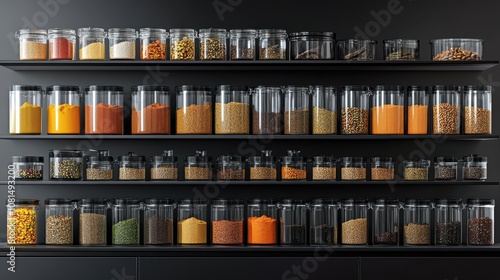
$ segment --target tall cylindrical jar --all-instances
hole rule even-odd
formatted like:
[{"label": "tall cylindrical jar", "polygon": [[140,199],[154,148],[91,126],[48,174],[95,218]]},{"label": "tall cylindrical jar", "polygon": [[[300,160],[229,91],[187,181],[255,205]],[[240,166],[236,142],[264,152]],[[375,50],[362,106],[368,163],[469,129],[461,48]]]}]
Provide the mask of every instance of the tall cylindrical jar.
[{"label": "tall cylindrical jar", "polygon": [[465,86],[464,91],[464,134],[492,134],[492,86]]},{"label": "tall cylindrical jar", "polygon": [[141,86],[135,86],[131,88],[132,96],[132,107],[131,134],[170,134],[171,112],[169,91],[169,87],[165,86],[151,86],[143,85]]},{"label": "tall cylindrical jar", "polygon": [[306,229],[307,223],[307,215],[308,205],[305,200],[299,199],[283,199],[278,206],[280,215],[280,245],[307,245],[307,233]]},{"label": "tall cylindrical jar", "polygon": [[105,44],[106,32],[101,28],[78,28],[79,44],[79,60],[105,60]]},{"label": "tall cylindrical jar", "polygon": [[49,150],[50,172],[50,180],[67,180],[72,181],[81,180],[83,176],[83,151],[79,150]]},{"label": "tall cylindrical jar", "polygon": [[211,157],[209,157],[207,151],[203,151],[197,150],[194,156],[189,156],[185,158],[184,175],[186,181],[191,180],[204,181],[202,180],[209,181],[212,179],[212,168]]},{"label": "tall cylindrical jar", "polygon": [[167,38],[169,34],[165,29],[157,28],[141,28],[139,33],[140,47],[140,60],[165,60],[167,57]]},{"label": "tall cylindrical jar", "polygon": [[468,245],[494,245],[494,217],[495,199],[467,199],[467,227]]},{"label": "tall cylindrical jar", "polygon": [[119,156],[118,159],[119,174],[118,179],[128,181],[144,181],[146,178],[146,157],[142,155],[138,155],[130,151],[127,155]]},{"label": "tall cylindrical jar", "polygon": [[174,150],[165,150],[162,155],[152,157],[150,165],[151,167],[150,172],[151,180],[178,180],[178,167],[177,158],[174,154]]},{"label": "tall cylindrical jar", "polygon": [[164,198],[149,198],[143,200],[144,219],[143,223],[144,245],[173,245],[173,236],[174,210],[176,205],[172,199]]},{"label": "tall cylindrical jar", "polygon": [[48,30],[49,48],[49,60],[75,60],[76,38],[76,34],[75,30],[67,29],[56,28]]},{"label": "tall cylindrical jar", "polygon": [[244,211],[244,203],[242,200],[234,199],[217,199],[212,201],[211,205],[212,233],[212,245],[243,245],[243,233]]},{"label": "tall cylindrical jar", "polygon": [[229,31],[230,47],[230,60],[256,60],[256,44],[255,46],[257,35],[257,31],[253,29],[233,29]]},{"label": "tall cylindrical jar", "polygon": [[287,35],[286,30],[276,29],[262,29],[258,31],[259,43],[259,60],[287,60]]},{"label": "tall cylindrical jar", "polygon": [[398,199],[389,199],[381,198],[375,200],[373,204],[373,245],[399,245],[399,215],[400,205]]},{"label": "tall cylindrical jar", "polygon": [[86,172],[86,180],[91,181],[100,181],[113,180],[114,175],[113,168],[114,161],[108,150],[91,150],[89,151],[94,154],[87,157]]},{"label": "tall cylindrical jar", "polygon": [[178,217],[177,230],[177,243],[180,245],[184,245],[207,244],[207,223],[208,219],[207,214],[207,202],[202,200],[183,199],[178,202],[178,212],[177,219]]},{"label": "tall cylindrical jar", "polygon": [[107,201],[102,199],[82,199],[78,201],[79,217],[79,245],[106,245],[107,241],[107,210],[108,208]]},{"label": "tall cylindrical jar", "polygon": [[460,245],[462,242],[462,216],[463,204],[461,199],[436,199],[435,204],[435,245]]},{"label": "tall cylindrical jar", "polygon": [[169,29],[170,37],[170,60],[195,60],[195,45],[196,31],[193,29]]},{"label": "tall cylindrical jar", "polygon": [[68,199],[59,199],[45,199],[45,244],[50,245],[73,245],[73,212],[76,208],[76,201]]},{"label": "tall cylindrical jar", "polygon": [[135,29],[129,28],[112,28],[108,30],[109,50],[109,58],[112,60],[135,60],[136,56],[136,45],[137,33]]},{"label": "tall cylindrical jar", "polygon": [[260,156],[253,156],[248,159],[250,172],[250,180],[277,180],[277,169],[276,171],[277,159],[272,156],[272,150],[262,150]]},{"label": "tall cylindrical jar", "polygon": [[376,86],[372,101],[371,118],[372,122],[371,131],[372,134],[404,134],[404,87],[400,86],[380,86]]},{"label": "tall cylindrical jar", "polygon": [[20,47],[19,50],[19,60],[47,60],[47,31],[40,29],[22,29],[17,31],[15,35],[19,40]]},{"label": "tall cylindrical jar", "polygon": [[200,60],[226,60],[227,40],[227,33],[226,29],[208,28],[210,29],[200,29],[198,34],[199,36],[199,42]]},{"label": "tall cylindrical jar", "polygon": [[349,198],[342,201],[341,210],[342,215],[341,236],[341,243],[344,245],[364,245],[368,244],[368,221],[367,223],[369,205],[367,199],[358,198],[358,199]]},{"label": "tall cylindrical jar", "polygon": [[37,212],[39,209],[39,200],[25,199],[7,199],[7,230],[6,232],[8,245],[37,245]]},{"label": "tall cylindrical jar", "polygon": [[345,86],[341,88],[341,100],[342,104],[341,119],[341,134],[368,134],[369,106],[370,88],[366,86]]},{"label": "tall cylindrical jar", "polygon": [[430,200],[426,199],[406,199],[404,206],[404,245],[431,245],[431,214],[432,204]]},{"label": "tall cylindrical jar", "polygon": [[248,217],[247,222],[247,241],[248,245],[277,245],[277,228],[278,210],[276,201],[269,199],[252,199],[248,201],[247,212]]},{"label": "tall cylindrical jar", "polygon": [[337,99],[336,88],[332,86],[326,86],[318,85],[313,87],[312,108],[312,134],[337,134]]},{"label": "tall cylindrical jar", "polygon": [[112,245],[139,245],[139,241],[140,235],[139,231],[140,225],[140,215],[141,205],[139,201],[135,199],[113,199],[110,204],[112,216]]},{"label": "tall cylindrical jar", "polygon": [[283,120],[281,100],[281,87],[277,86],[258,86],[252,94],[252,107],[253,105],[252,119],[253,125],[252,134],[258,134],[275,135],[283,133]]},{"label": "tall cylindrical jar", "polygon": [[483,156],[473,155],[463,156],[462,177],[465,180],[487,180],[487,161],[488,163],[487,157]]},{"label": "tall cylindrical jar", "polygon": [[331,245],[338,244],[338,211],[340,207],[340,203],[335,199],[313,199],[310,205],[310,245]]},{"label": "tall cylindrical jar", "polygon": [[58,86],[56,85],[47,87],[48,104],[47,107],[47,134],[80,134],[80,88],[77,86]]},{"label": "tall cylindrical jar", "polygon": [[455,134],[460,134],[461,89],[459,86],[446,86],[438,85],[432,87],[433,97],[433,134],[444,134],[448,135]]},{"label": "tall cylindrical jar", "polygon": [[176,86],[177,98],[176,127],[177,134],[212,134],[212,95],[210,87],[202,86],[183,85],[183,86]]},{"label": "tall cylindrical jar", "polygon": [[284,128],[285,126],[284,134],[309,134],[309,100],[310,92],[308,87],[298,86],[287,86],[285,90],[285,94],[284,117]]},{"label": "tall cylindrical jar", "polygon": [[123,134],[123,87],[119,86],[102,86],[92,85],[85,88],[85,134],[112,134],[119,135]]},{"label": "tall cylindrical jar", "polygon": [[9,128],[10,134],[41,134],[42,120],[42,115],[41,111],[42,103],[42,96],[43,92],[41,86],[23,85],[11,85],[9,88]]},{"label": "tall cylindrical jar", "polygon": [[249,134],[250,130],[250,105],[249,88],[246,86],[238,86],[222,85],[217,87],[215,102],[215,134]]},{"label": "tall cylindrical jar", "polygon": [[281,158],[281,178],[283,181],[288,180],[307,180],[307,158],[300,156],[300,151],[292,150],[287,150],[287,155]]},{"label": "tall cylindrical jar", "polygon": [[408,101],[407,130],[407,134],[428,134],[428,109],[429,101],[428,86],[418,86],[414,85],[407,88]]}]

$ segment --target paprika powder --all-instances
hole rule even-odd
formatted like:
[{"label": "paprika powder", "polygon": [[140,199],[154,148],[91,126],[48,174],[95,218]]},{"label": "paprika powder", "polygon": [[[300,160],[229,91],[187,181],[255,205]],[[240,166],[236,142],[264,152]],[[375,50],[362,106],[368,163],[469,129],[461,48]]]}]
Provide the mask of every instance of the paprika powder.
[{"label": "paprika powder", "polygon": [[248,244],[269,245],[273,245],[277,243],[276,223],[276,219],[263,215],[259,217],[249,217],[247,222],[248,228]]},{"label": "paprika powder", "polygon": [[99,103],[95,106],[87,105],[85,107],[85,134],[123,134],[123,106],[104,104],[106,103]]},{"label": "paprika powder", "polygon": [[132,125],[131,129],[133,134],[170,134],[170,106],[165,105],[160,103],[154,103],[147,106],[141,110],[137,110],[134,106],[132,109]]}]

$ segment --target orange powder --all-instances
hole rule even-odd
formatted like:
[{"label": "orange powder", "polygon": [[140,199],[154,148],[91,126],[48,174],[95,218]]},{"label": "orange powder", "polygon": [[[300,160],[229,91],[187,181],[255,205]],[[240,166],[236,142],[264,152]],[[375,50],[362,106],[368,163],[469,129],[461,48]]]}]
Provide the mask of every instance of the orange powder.
[{"label": "orange powder", "polygon": [[427,130],[428,106],[426,105],[414,105],[412,106],[408,106],[408,134],[427,134]]},{"label": "orange powder", "polygon": [[26,102],[19,107],[10,110],[10,134],[41,134],[41,107],[33,104]]},{"label": "orange powder", "polygon": [[277,236],[276,229],[276,219],[268,217],[265,215],[258,217],[248,217],[248,244],[258,244],[263,245],[270,244],[268,245],[276,244],[276,234]]},{"label": "orange powder", "polygon": [[80,106],[75,105],[63,104],[55,106],[54,104],[50,104],[47,109],[48,133],[51,134],[80,134]]},{"label": "orange powder", "polygon": [[379,106],[372,108],[372,134],[404,134],[404,107],[399,105],[392,105],[388,104],[388,105]]},{"label": "orange powder", "polygon": [[85,134],[123,134],[123,106],[110,105],[102,103],[100,103],[95,106],[85,105]]},{"label": "orange powder", "polygon": [[132,108],[132,134],[170,134],[170,107],[159,103],[155,103],[146,107],[141,110],[137,110],[134,108]]}]

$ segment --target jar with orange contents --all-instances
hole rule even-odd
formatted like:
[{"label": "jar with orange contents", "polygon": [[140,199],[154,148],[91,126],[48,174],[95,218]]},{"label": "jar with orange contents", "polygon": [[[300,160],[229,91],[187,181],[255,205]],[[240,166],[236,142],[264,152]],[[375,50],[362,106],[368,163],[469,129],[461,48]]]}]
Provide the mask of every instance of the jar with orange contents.
[{"label": "jar with orange contents", "polygon": [[400,86],[384,86],[380,85],[376,87],[375,93],[373,96],[371,112],[372,116],[372,123],[371,130],[372,134],[404,134],[404,87]]},{"label": "jar with orange contents", "polygon": [[300,152],[301,151],[289,150],[287,152],[287,156],[283,156],[281,159],[281,180],[306,180],[307,176],[306,165],[307,167],[307,158],[299,156]]},{"label": "jar with orange contents", "polygon": [[12,245],[37,245],[37,212],[39,208],[39,200],[25,199],[18,199],[14,201],[7,200],[7,244]]}]

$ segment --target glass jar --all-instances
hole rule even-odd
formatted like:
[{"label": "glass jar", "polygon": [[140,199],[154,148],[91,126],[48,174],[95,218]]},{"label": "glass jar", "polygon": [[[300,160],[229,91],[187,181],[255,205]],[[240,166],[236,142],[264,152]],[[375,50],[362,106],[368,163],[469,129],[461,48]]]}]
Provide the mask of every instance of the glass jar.
[{"label": "glass jar", "polygon": [[305,200],[299,199],[283,199],[279,205],[278,203],[278,207],[280,215],[280,245],[306,245],[307,243],[306,233],[307,219],[307,213],[308,205]]},{"label": "glass jar", "polygon": [[342,104],[341,121],[341,134],[368,134],[369,99],[371,94],[369,86],[345,86],[341,88],[341,100]]},{"label": "glass jar", "polygon": [[197,150],[194,156],[189,156],[185,158],[185,168],[184,166],[185,179],[186,181],[190,180],[209,181],[212,179],[212,168],[211,159],[212,158],[208,157],[207,151],[201,151]]},{"label": "glass jar", "polygon": [[337,161],[334,157],[328,156],[316,156],[312,158],[312,181],[335,181],[337,173],[337,164],[336,166]]},{"label": "glass jar", "polygon": [[174,210],[176,206],[172,199],[164,198],[149,198],[144,200],[143,204],[144,214],[143,229],[144,227],[144,245],[173,245],[173,233]]},{"label": "glass jar", "polygon": [[257,35],[257,31],[253,29],[234,29],[229,31],[230,45],[230,60],[255,60],[256,57],[255,52],[255,43]]},{"label": "glass jar", "polygon": [[45,199],[45,244],[50,245],[73,245],[73,212],[76,208],[76,201],[68,199]]},{"label": "glass jar", "polygon": [[108,30],[109,50],[109,56],[110,60],[135,60],[136,56],[136,45],[137,33],[135,29],[129,28],[112,28]]},{"label": "glass jar", "polygon": [[195,60],[195,45],[196,31],[193,29],[169,29],[170,37],[170,60]]},{"label": "glass jar", "polygon": [[141,28],[139,36],[140,42],[140,60],[166,60],[167,56],[167,47],[166,45],[169,34],[165,29],[155,28]]},{"label": "glass jar", "polygon": [[300,151],[292,150],[287,150],[287,156],[283,156],[281,159],[281,180],[285,181],[286,180],[307,180],[307,173],[306,169],[307,165],[307,158],[300,156],[299,157]]},{"label": "glass jar", "polygon": [[474,155],[471,155],[463,157],[463,180],[487,180],[487,157],[483,156]]},{"label": "glass jar", "polygon": [[403,162],[404,168],[404,180],[409,181],[426,181],[430,178],[428,178],[428,173],[430,165],[430,161],[423,159],[415,158],[412,160],[405,161]]},{"label": "glass jar", "polygon": [[40,29],[22,29],[17,31],[15,35],[19,40],[20,46],[19,52],[19,56],[20,60],[47,60],[47,31]]},{"label": "glass jar", "polygon": [[83,175],[83,152],[80,150],[49,150],[50,168],[50,180],[81,180]]},{"label": "glass jar", "polygon": [[408,98],[408,104],[407,133],[410,134],[428,134],[428,107],[429,103],[428,86],[418,86],[414,85],[407,88]]},{"label": "glass jar", "polygon": [[277,224],[278,210],[276,201],[271,199],[252,199],[248,201],[247,212],[248,217],[247,224],[247,243],[250,245],[277,245]]},{"label": "glass jar", "polygon": [[217,180],[221,180],[224,181],[228,180],[237,181],[243,181],[245,178],[245,170],[244,161],[245,161],[244,157],[238,156],[234,156],[230,154],[225,156],[221,156],[217,158],[218,165],[217,168]]},{"label": "glass jar", "polygon": [[227,199],[217,199],[212,201],[211,206],[212,214],[211,212],[212,224],[211,223],[212,231],[212,245],[243,245],[243,232],[244,210],[244,203],[242,200],[234,199],[229,200]]},{"label": "glass jar", "polygon": [[106,217],[108,206],[106,200],[98,199],[81,199],[78,203],[79,213],[79,245],[106,245],[107,241],[107,215]]},{"label": "glass jar", "polygon": [[253,114],[252,112],[253,126],[252,133],[255,134],[278,135],[283,133],[283,119],[281,101],[281,87],[277,86],[258,86],[252,94]]},{"label": "glass jar", "polygon": [[134,199],[114,199],[110,202],[110,206],[112,215],[112,245],[139,245],[139,241],[140,235],[139,231],[140,225],[139,227],[141,205],[139,201]]},{"label": "glass jar", "polygon": [[494,245],[494,217],[495,199],[467,199],[467,219],[468,245]]},{"label": "glass jar", "polygon": [[380,85],[375,87],[375,93],[373,96],[371,114],[372,112],[372,118],[371,134],[388,134],[399,135],[404,134],[404,86],[384,86]]},{"label": "glass jar", "polygon": [[341,210],[342,215],[341,236],[341,243],[344,245],[364,245],[368,244],[368,223],[367,221],[369,205],[367,199],[358,198],[358,199],[349,198],[342,201]]},{"label": "glass jar", "polygon": [[284,118],[285,126],[284,134],[309,134],[309,100],[310,92],[308,87],[296,86],[287,86],[285,90],[285,105]]},{"label": "glass jar", "polygon": [[438,85],[432,87],[433,95],[433,134],[445,134],[449,135],[454,134],[460,134],[460,121],[461,99],[461,87],[457,86],[446,86]]},{"label": "glass jar", "polygon": [[142,155],[138,155],[130,151],[127,155],[121,156],[118,157],[119,171],[119,180],[136,181],[144,181],[146,178],[146,157]]},{"label": "glass jar", "polygon": [[347,40],[340,40],[336,42],[337,52],[337,59],[340,60],[366,61],[371,61],[375,60],[376,54],[376,50],[377,40],[367,40],[349,39]]},{"label": "glass jar", "polygon": [[456,157],[435,157],[434,160],[434,176],[435,180],[457,180],[457,176],[458,160]]},{"label": "glass jar", "polygon": [[364,157],[341,157],[341,180],[352,181],[361,181],[366,180],[366,163],[367,159]]},{"label": "glass jar", "polygon": [[184,245],[207,244],[207,202],[202,200],[184,199],[179,201],[178,206],[177,243],[180,245]]},{"label": "glass jar", "polygon": [[9,126],[10,134],[41,134],[41,122],[42,118],[41,114],[42,98],[43,92],[41,86],[21,85],[11,85],[9,88]]},{"label": "glass jar", "polygon": [[432,204],[430,200],[426,199],[406,199],[404,206],[404,245],[431,245],[431,214]]},{"label": "glass jar", "polygon": [[462,241],[462,216],[463,204],[461,199],[436,199],[435,206],[435,245],[461,245]]},{"label": "glass jar", "polygon": [[483,54],[483,40],[477,39],[453,38],[455,39],[435,39],[430,41],[431,47],[431,59],[435,61],[452,60],[482,60]]},{"label": "glass jar", "polygon": [[215,134],[249,134],[250,116],[250,111],[249,88],[246,86],[238,86],[222,85],[217,87],[215,106]]},{"label": "glass jar", "polygon": [[7,245],[37,245],[37,212],[39,209],[39,200],[23,199],[13,199],[9,198],[7,201]]},{"label": "glass jar", "polygon": [[326,86],[318,85],[313,87],[312,108],[312,134],[337,134],[337,96],[335,87],[331,86]]},{"label": "glass jar", "polygon": [[199,36],[199,40],[200,60],[226,60],[227,38],[227,33],[226,29],[208,28],[210,29],[200,29],[198,34]]},{"label": "glass jar", "polygon": [[381,199],[376,199],[373,205],[373,245],[399,245],[399,213],[400,205],[398,199],[391,199],[379,198]]},{"label": "glass jar", "polygon": [[290,34],[290,40],[291,60],[300,60],[304,59],[309,60],[329,60],[334,58],[334,51],[335,33],[331,32],[298,32]]},{"label": "glass jar", "polygon": [[492,86],[464,86],[464,134],[492,134]]},{"label": "glass jar", "polygon": [[56,85],[47,87],[48,104],[47,109],[47,134],[80,134],[80,88],[77,86],[60,86]]},{"label": "glass jar", "polygon": [[419,40],[409,39],[392,39],[383,41],[384,45],[384,59],[387,61],[415,61],[419,60]]},{"label": "glass jar", "polygon": [[390,181],[394,180],[395,176],[394,165],[394,161],[392,157],[375,157],[371,159],[371,180],[376,181]]},{"label": "glass jar", "polygon": [[132,107],[131,134],[170,134],[171,110],[170,104],[169,87],[165,86],[149,86],[143,85],[141,86],[135,86],[131,88],[132,94]]},{"label": "glass jar", "polygon": [[86,181],[106,181],[113,180],[113,157],[111,157],[108,150],[91,150],[89,151],[95,155],[87,156],[86,173]]},{"label": "glass jar", "polygon": [[340,203],[335,199],[313,199],[310,205],[310,245],[331,245],[338,244],[338,211],[340,208]]},{"label": "glass jar", "polygon": [[101,28],[78,28],[79,44],[79,60],[105,60],[105,44],[106,32]]},{"label": "glass jar", "polygon": [[261,150],[261,156],[253,156],[248,159],[250,171],[250,180],[277,180],[277,174],[276,165],[277,161],[275,157],[272,157],[272,150]]},{"label": "glass jar", "polygon": [[276,29],[262,29],[258,31],[259,43],[259,60],[287,60],[287,35],[286,30]]},{"label": "glass jar", "polygon": [[49,50],[49,60],[75,60],[76,36],[75,30],[67,29],[56,28],[48,30]]},{"label": "glass jar", "polygon": [[43,180],[43,176],[44,158],[40,156],[12,156],[12,162],[14,173],[13,175],[15,180]]},{"label": "glass jar", "polygon": [[178,170],[177,157],[174,156],[174,150],[165,150],[162,155],[151,158],[151,167],[150,172],[151,180],[178,180]]},{"label": "glass jar", "polygon": [[212,96],[210,87],[202,86],[183,85],[183,86],[176,86],[177,97],[176,130],[177,134],[212,134],[212,108],[211,104]]},{"label": "glass jar", "polygon": [[123,87],[119,86],[100,86],[92,85],[85,88],[85,134],[112,134],[119,135],[123,134]]}]

